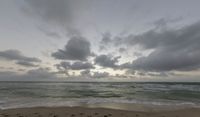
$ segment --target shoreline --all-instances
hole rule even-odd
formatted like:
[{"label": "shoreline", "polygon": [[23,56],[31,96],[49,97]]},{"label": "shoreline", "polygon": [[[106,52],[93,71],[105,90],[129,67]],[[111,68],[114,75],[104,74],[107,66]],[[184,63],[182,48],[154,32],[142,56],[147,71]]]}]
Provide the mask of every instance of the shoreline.
[{"label": "shoreline", "polygon": [[0,110],[0,117],[199,117],[200,115],[200,108],[193,108],[174,110],[156,111],[137,111],[123,110],[117,109],[99,108],[79,107],[32,107],[28,108],[22,108],[10,109]]},{"label": "shoreline", "polygon": [[177,104],[171,105],[173,104],[167,105],[158,105],[150,104],[130,103],[97,103],[93,104],[81,103],[75,103],[67,104],[63,102],[61,105],[61,103],[59,104],[55,103],[49,104],[40,105],[42,104],[35,103],[35,105],[31,105],[35,102],[24,105],[14,105],[6,107],[1,107],[0,110],[20,109],[23,108],[61,108],[59,107],[66,108],[64,107],[73,108],[79,107],[86,108],[97,108],[112,109],[117,110],[134,111],[152,112],[163,111],[181,110],[191,108],[199,108],[200,110],[200,106],[188,105],[189,104],[179,105],[175,105]]}]

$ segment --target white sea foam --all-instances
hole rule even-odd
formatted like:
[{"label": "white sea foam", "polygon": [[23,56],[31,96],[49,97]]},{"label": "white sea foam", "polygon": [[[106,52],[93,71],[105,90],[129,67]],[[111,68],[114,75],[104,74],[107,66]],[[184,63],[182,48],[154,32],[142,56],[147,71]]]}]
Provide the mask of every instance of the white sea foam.
[{"label": "white sea foam", "polygon": [[184,107],[200,107],[199,105],[194,103],[188,102],[169,101],[164,101],[158,100],[160,101],[140,100],[129,100],[112,98],[108,99],[100,98],[87,98],[83,99],[76,99],[60,100],[56,99],[56,100],[35,99],[21,99],[11,100],[5,103],[1,103],[0,106],[1,109],[19,108],[30,107],[61,107],[59,106],[65,107],[84,106],[96,105],[115,104],[126,104],[133,105],[137,104],[145,106],[143,105],[150,106],[154,107],[155,106],[163,106],[167,107],[169,106],[174,108],[177,107],[177,108],[179,107],[183,108]]}]

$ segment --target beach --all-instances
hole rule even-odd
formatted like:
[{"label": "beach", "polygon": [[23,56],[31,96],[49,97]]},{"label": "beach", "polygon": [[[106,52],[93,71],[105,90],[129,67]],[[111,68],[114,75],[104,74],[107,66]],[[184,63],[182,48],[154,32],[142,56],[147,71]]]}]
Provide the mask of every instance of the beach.
[{"label": "beach", "polygon": [[169,111],[159,111],[155,112],[145,111],[130,111],[113,109],[99,108],[95,108],[75,107],[34,107],[32,108],[25,108],[11,109],[1,110],[0,113],[0,117],[199,117],[200,115],[200,109],[194,108]]},{"label": "beach", "polygon": [[200,12],[200,0],[0,0],[0,117],[200,117]]}]

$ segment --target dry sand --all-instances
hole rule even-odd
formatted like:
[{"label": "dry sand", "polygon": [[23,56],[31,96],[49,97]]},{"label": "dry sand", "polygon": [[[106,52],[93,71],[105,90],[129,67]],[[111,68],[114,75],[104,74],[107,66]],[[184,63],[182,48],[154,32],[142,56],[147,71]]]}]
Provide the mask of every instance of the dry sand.
[{"label": "dry sand", "polygon": [[99,108],[95,108],[75,107],[35,107],[33,108],[24,108],[14,109],[0,110],[0,117],[200,117],[200,109],[194,108],[178,110],[170,111],[164,111],[150,112],[130,111],[111,109]]}]

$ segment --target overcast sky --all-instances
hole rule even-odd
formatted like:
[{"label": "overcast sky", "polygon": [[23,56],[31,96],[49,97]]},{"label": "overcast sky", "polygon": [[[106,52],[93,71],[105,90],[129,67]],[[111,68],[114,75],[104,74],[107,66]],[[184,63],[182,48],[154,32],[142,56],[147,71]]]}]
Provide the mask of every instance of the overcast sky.
[{"label": "overcast sky", "polygon": [[41,80],[100,81],[190,81],[200,81],[200,13],[199,0],[116,0],[16,0],[0,0],[0,80]]}]

